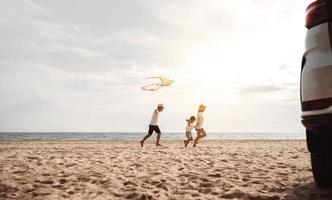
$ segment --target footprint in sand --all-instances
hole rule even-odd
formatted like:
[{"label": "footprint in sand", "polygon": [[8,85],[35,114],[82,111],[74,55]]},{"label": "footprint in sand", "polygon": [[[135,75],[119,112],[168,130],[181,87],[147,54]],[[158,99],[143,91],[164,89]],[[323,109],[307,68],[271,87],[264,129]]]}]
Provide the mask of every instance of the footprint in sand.
[{"label": "footprint in sand", "polygon": [[223,199],[253,199],[251,195],[250,197],[250,195],[239,190],[234,190],[236,191],[232,191],[232,192],[221,195],[219,197]]},{"label": "footprint in sand", "polygon": [[199,188],[198,192],[202,193],[203,194],[210,194],[208,193],[212,192],[211,188]]},{"label": "footprint in sand", "polygon": [[18,190],[18,188],[14,187],[4,184],[0,183],[0,198],[3,197],[5,198],[12,195],[15,195]]},{"label": "footprint in sand", "polygon": [[107,188],[108,188],[111,183],[111,180],[107,179],[109,178],[104,178],[99,180],[98,179],[98,183],[102,186],[100,187]]},{"label": "footprint in sand", "polygon": [[194,197],[199,197],[201,195],[197,193],[192,193],[191,196]]},{"label": "footprint in sand", "polygon": [[84,176],[79,176],[77,179],[78,181],[83,182],[88,182],[92,179],[90,177]]},{"label": "footprint in sand", "polygon": [[39,160],[39,158],[37,157],[29,156],[25,157],[28,158],[30,160]]},{"label": "footprint in sand", "polygon": [[144,194],[142,194],[135,192],[134,192],[127,194],[125,197],[125,199],[149,199],[149,197]]},{"label": "footprint in sand", "polygon": [[62,184],[68,183],[67,182],[67,180],[63,178],[61,178],[60,180],[59,178],[59,183]]},{"label": "footprint in sand", "polygon": [[183,169],[185,168],[181,167],[176,170],[180,171],[185,170]]},{"label": "footprint in sand", "polygon": [[243,182],[248,182],[249,180],[250,179],[245,177],[243,178],[242,179]]},{"label": "footprint in sand", "polygon": [[35,180],[35,182],[43,184],[52,184],[55,182],[51,179],[47,178],[42,178]]},{"label": "footprint in sand", "polygon": [[217,173],[215,174],[208,174],[208,177],[219,178],[221,177],[221,174]]},{"label": "footprint in sand", "polygon": [[52,160],[56,158],[57,157],[52,156],[47,159]]},{"label": "footprint in sand", "polygon": [[156,181],[152,181],[151,184],[158,188],[162,189],[166,191],[168,191],[168,187],[163,183],[165,182]]},{"label": "footprint in sand", "polygon": [[47,196],[52,194],[52,191],[48,189],[39,189],[37,190],[32,192],[32,196],[35,197],[43,196]]},{"label": "footprint in sand", "polygon": [[23,174],[27,171],[23,170],[15,170],[17,171],[13,171],[12,173],[17,174]]},{"label": "footprint in sand", "polygon": [[66,168],[71,167],[77,165],[74,163],[68,163],[70,164],[66,164],[65,167],[68,167]]},{"label": "footprint in sand", "polygon": [[128,185],[137,186],[137,184],[131,181],[127,181],[122,184],[126,186]]},{"label": "footprint in sand", "polygon": [[200,187],[212,187],[213,185],[214,184],[210,183],[202,182],[204,183],[200,183],[199,186]]},{"label": "footprint in sand", "polygon": [[213,167],[215,163],[213,162],[208,162],[207,165],[210,165],[208,166]]},{"label": "footprint in sand", "polygon": [[69,190],[68,189],[67,194],[71,195],[75,194],[75,191],[73,190]]},{"label": "footprint in sand", "polygon": [[128,192],[133,192],[137,191],[137,188],[132,186],[129,186],[122,188],[123,191]]},{"label": "footprint in sand", "polygon": [[26,194],[27,193],[31,192],[36,189],[33,184],[27,183],[29,184],[25,184],[23,188],[23,190]]}]

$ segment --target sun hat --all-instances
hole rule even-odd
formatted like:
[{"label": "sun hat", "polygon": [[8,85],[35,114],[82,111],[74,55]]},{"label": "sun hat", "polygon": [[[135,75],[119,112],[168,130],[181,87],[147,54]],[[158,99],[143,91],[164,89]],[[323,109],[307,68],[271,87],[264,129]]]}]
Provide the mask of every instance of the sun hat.
[{"label": "sun hat", "polygon": [[205,105],[201,104],[200,106],[199,104],[199,109],[205,109],[207,107]]},{"label": "sun hat", "polygon": [[157,108],[158,107],[164,108],[164,105],[162,104],[158,104]]}]

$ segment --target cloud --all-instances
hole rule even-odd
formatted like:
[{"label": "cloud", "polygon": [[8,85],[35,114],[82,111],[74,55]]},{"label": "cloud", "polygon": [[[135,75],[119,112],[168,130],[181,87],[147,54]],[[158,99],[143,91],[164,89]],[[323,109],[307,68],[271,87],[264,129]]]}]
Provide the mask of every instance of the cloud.
[{"label": "cloud", "polygon": [[297,104],[299,104],[300,100],[300,96],[298,95],[293,97],[282,99],[281,99],[278,101],[285,102],[293,102]]},{"label": "cloud", "polygon": [[44,15],[49,14],[49,11],[42,6],[38,4],[31,0],[2,0],[0,4],[0,10],[3,10],[2,15],[6,14],[9,15],[18,15],[22,14],[30,16],[37,16],[41,14]]},{"label": "cloud", "polygon": [[279,91],[284,89],[284,88],[272,85],[256,85],[254,86],[244,86],[240,88],[238,88],[239,92],[242,93],[267,93]]},{"label": "cloud", "polygon": [[85,48],[77,47],[73,46],[55,45],[55,49],[62,51],[64,51],[72,54],[79,57],[84,58],[95,58],[106,57],[107,55],[107,54],[102,52],[98,52],[98,51]]}]

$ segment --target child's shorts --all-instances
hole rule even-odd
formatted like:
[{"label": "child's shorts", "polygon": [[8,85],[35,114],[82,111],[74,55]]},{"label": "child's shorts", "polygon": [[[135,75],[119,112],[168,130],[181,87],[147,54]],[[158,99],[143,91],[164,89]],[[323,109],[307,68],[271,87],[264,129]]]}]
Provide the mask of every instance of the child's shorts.
[{"label": "child's shorts", "polygon": [[192,135],[192,133],[190,132],[186,132],[186,136],[189,140],[193,140]]}]

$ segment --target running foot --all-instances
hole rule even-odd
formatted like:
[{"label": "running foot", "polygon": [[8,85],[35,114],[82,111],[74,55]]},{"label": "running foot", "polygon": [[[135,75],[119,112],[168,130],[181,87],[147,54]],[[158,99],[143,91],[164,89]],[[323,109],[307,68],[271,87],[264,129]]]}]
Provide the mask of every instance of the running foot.
[{"label": "running foot", "polygon": [[186,144],[185,142],[185,147],[187,147],[189,143],[188,141]]},{"label": "running foot", "polygon": [[156,144],[156,146],[163,146],[160,144]]},{"label": "running foot", "polygon": [[143,141],[140,141],[141,147],[143,147]]}]

